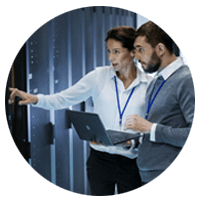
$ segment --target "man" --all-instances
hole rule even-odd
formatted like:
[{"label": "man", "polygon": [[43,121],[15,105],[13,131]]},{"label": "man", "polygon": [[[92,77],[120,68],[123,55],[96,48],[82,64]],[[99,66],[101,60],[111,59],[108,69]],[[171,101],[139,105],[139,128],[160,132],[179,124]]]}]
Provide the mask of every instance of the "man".
[{"label": "man", "polygon": [[185,143],[190,131],[194,114],[194,107],[195,103],[193,81],[188,66],[185,66],[181,58],[177,58],[173,52],[172,44],[172,40],[162,29],[152,22],[149,21],[140,27],[137,31],[137,37],[134,44],[136,53],[135,57],[141,64],[144,70],[149,73],[157,72],[157,78],[151,82],[147,90],[146,97],[146,117],[144,119],[137,115],[129,116],[126,122],[126,129],[130,128],[138,132],[144,133],[143,141],[139,148],[139,153],[137,161],[143,184],[148,183],[162,173],[174,160],[180,152]]}]

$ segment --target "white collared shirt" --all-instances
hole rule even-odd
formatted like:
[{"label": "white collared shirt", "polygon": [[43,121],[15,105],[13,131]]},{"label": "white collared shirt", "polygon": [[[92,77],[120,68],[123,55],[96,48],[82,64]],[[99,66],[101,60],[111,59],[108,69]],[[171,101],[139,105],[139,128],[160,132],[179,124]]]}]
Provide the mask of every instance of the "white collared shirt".
[{"label": "white collared shirt", "polygon": [[[69,107],[73,105],[81,102],[91,97],[93,101],[94,107],[94,113],[97,113],[102,121],[106,129],[112,129],[119,130],[119,114],[117,102],[115,85],[114,78],[116,74],[113,67],[108,66],[106,67],[98,67],[93,71],[89,73],[85,76],[73,86],[56,94],[52,95],[43,95],[41,94],[37,95],[38,99],[38,103],[33,106],[40,107],[46,109],[63,109]],[[144,118],[145,110],[145,100],[146,90],[151,79],[151,78],[137,68],[137,77],[127,89],[125,89],[122,81],[117,78],[117,83],[121,110],[123,110],[124,106],[129,95],[133,87],[136,87],[127,106],[124,112],[122,120],[122,128],[124,128],[124,124],[126,119],[126,116],[136,114]],[[116,154],[125,156],[133,159],[136,155],[132,153],[132,151],[125,150],[121,147],[117,146],[92,145],[90,146],[96,150],[106,152],[112,154]],[[132,131],[129,128],[128,132]]]},{"label": "white collared shirt", "polygon": [[[182,66],[184,65],[183,59],[180,57],[179,56],[176,60],[166,67],[161,71],[157,74],[156,73],[155,78],[157,78],[159,76],[163,76],[163,77],[165,81],[178,69]],[[150,137],[150,141],[154,141],[155,143],[155,133],[157,124],[155,123],[154,123],[151,128]]]}]

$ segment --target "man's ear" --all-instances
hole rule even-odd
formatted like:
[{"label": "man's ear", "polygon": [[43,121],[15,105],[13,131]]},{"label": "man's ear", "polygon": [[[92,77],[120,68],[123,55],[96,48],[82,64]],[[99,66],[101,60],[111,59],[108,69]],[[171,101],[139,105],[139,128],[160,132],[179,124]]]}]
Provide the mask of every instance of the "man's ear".
[{"label": "man's ear", "polygon": [[156,46],[157,55],[162,56],[165,52],[165,48],[164,44],[160,43]]}]

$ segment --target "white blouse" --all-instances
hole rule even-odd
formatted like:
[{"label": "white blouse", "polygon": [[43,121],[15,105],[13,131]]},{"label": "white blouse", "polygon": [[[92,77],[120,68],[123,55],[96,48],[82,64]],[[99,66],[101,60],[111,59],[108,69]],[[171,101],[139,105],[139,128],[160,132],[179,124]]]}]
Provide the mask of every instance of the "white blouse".
[{"label": "white blouse", "polygon": [[[62,109],[67,108],[88,99],[91,96],[93,101],[94,107],[94,113],[97,113],[101,119],[106,129],[112,129],[119,130],[119,114],[116,95],[116,91],[114,77],[116,74],[112,66],[107,66],[105,67],[98,67],[93,71],[89,73],[81,79],[73,86],[53,95],[46,95],[38,94],[38,103],[32,106],[43,108],[49,110]],[[127,89],[125,89],[122,81],[117,78],[117,84],[119,96],[120,106],[122,111],[133,86],[135,89],[125,110],[123,115],[122,122],[122,129],[124,125],[127,115],[136,114],[144,118],[146,110],[144,106],[145,104],[145,100],[146,90],[151,79],[151,78],[137,68],[137,77]],[[120,146],[115,146],[93,145],[90,144],[93,149],[100,151],[106,152],[112,154],[116,154],[128,157],[134,159],[137,155],[137,153],[130,150],[126,150]],[[132,130],[125,130],[129,132]]]}]

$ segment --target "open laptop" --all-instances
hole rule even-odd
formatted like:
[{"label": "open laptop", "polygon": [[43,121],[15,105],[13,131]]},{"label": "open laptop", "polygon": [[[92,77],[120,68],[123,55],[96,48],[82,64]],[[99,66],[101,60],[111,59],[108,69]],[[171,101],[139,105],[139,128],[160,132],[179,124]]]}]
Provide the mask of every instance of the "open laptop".
[{"label": "open laptop", "polygon": [[105,130],[105,128],[101,120],[98,115],[99,114],[77,111],[67,110],[67,114],[70,121],[73,125],[80,139],[85,140],[92,141],[96,141],[97,143],[101,143],[104,145],[114,145],[128,141],[133,139],[137,141],[141,135],[140,133],[128,133],[124,131],[112,130]]}]

